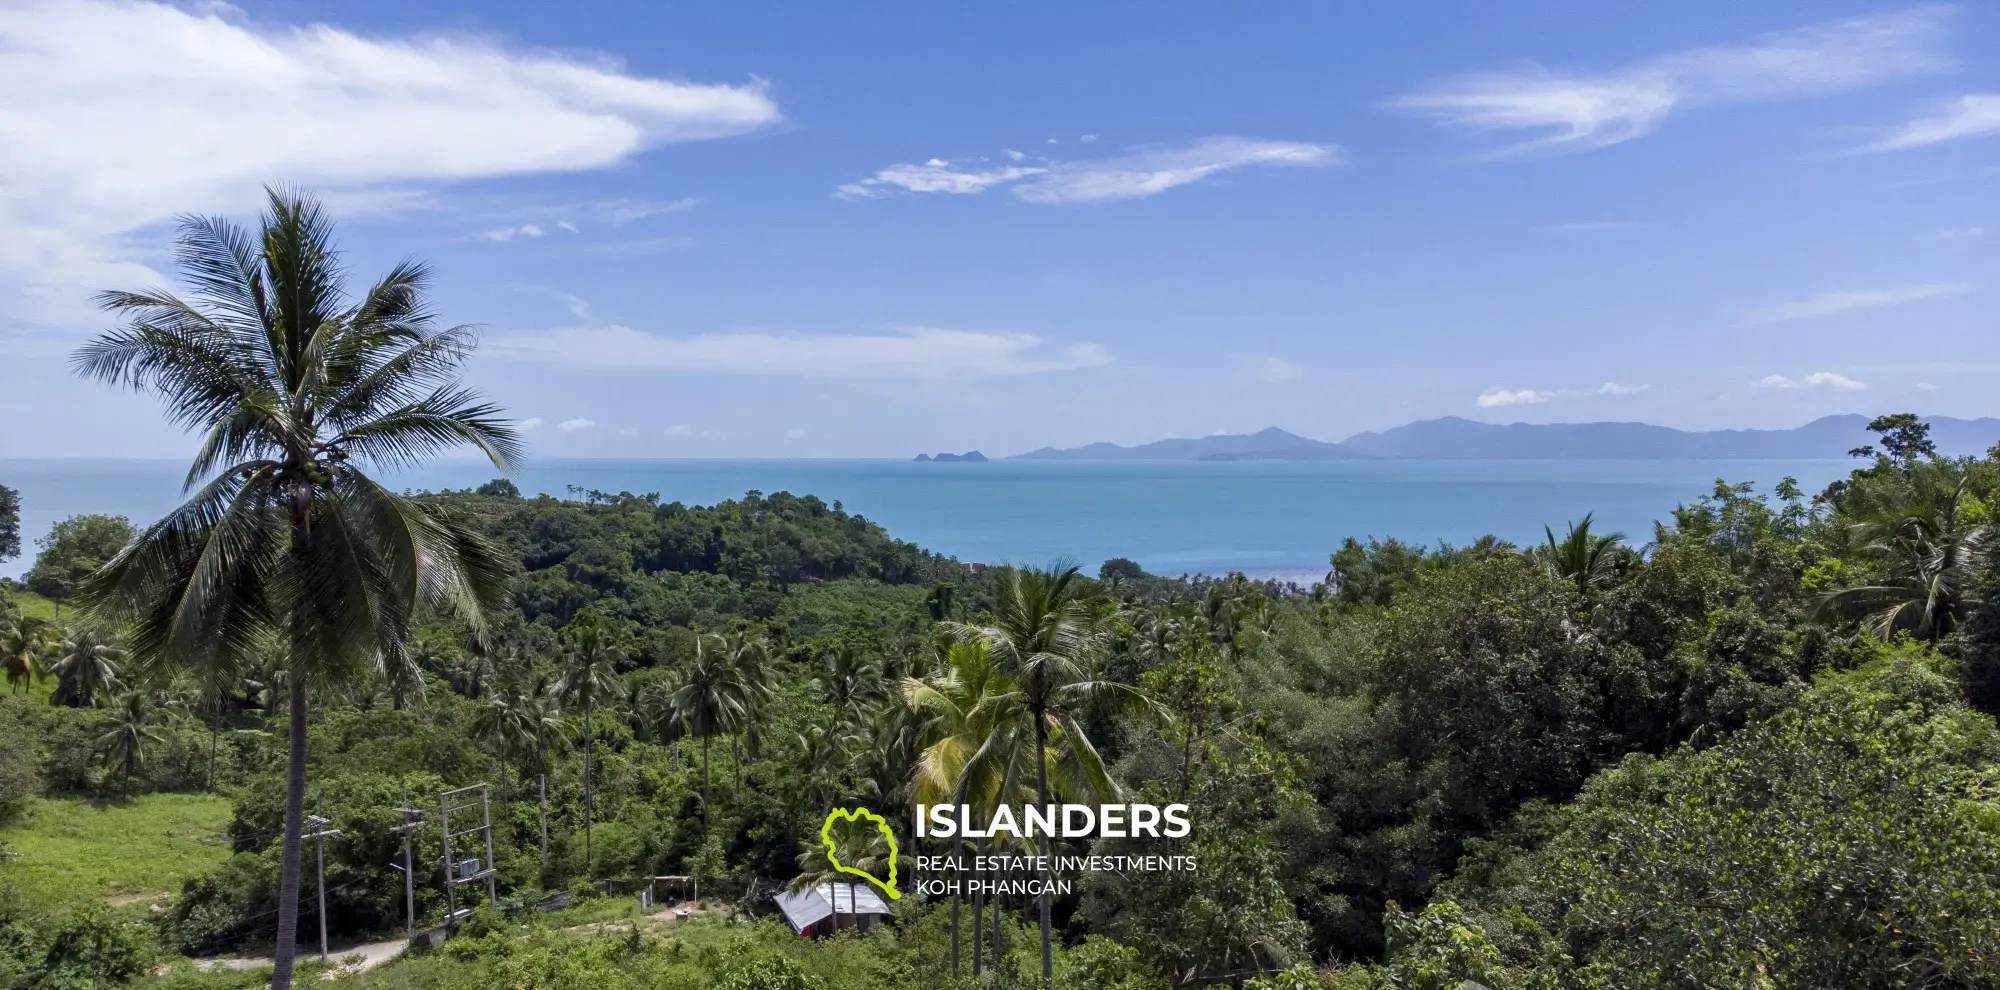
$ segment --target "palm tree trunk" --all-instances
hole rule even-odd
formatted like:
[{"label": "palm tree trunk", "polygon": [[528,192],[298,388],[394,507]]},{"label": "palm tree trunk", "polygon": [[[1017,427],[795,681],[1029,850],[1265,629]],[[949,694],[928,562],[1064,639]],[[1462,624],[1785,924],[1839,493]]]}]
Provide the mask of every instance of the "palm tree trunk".
[{"label": "palm tree trunk", "polygon": [[704,735],[702,750],[702,790],[703,794],[702,813],[703,824],[706,831],[710,821],[710,766],[709,755],[711,736]]},{"label": "palm tree trunk", "polygon": [[[952,927],[952,973],[954,981],[960,979],[961,939],[961,887],[965,871],[961,868],[954,871],[953,880],[951,915]],[[953,838],[952,855],[955,864],[962,867],[962,840]]]},{"label": "palm tree trunk", "polygon": [[[985,903],[986,901],[983,874],[974,869],[970,874],[978,879],[980,887],[973,892],[973,925],[972,970],[975,980],[982,974],[982,939]],[[978,860],[983,857],[985,838],[977,839],[975,847],[974,866],[978,866]]]},{"label": "palm tree trunk", "polygon": [[[1043,870],[1039,871],[1042,884],[1040,899],[1040,928],[1043,981],[1045,986],[1053,988],[1051,920],[1052,905],[1049,890],[1049,878],[1046,868],[1050,851],[1048,834],[1045,830],[1038,838],[1039,851]],[[1046,763],[1047,725],[1045,712],[1036,711],[1034,715],[1036,728],[1037,803],[1046,808],[1049,802]]]},{"label": "palm tree trunk", "polygon": [[592,785],[592,764],[593,744],[592,725],[594,709],[594,700],[586,692],[586,755],[584,771],[584,786],[586,802],[586,874],[589,874],[593,858],[592,830],[594,806],[594,795]]},{"label": "palm tree trunk", "polygon": [[219,703],[216,719],[211,722],[211,743],[205,792],[213,795],[215,788],[215,771],[217,756],[217,745],[219,736],[220,706]]},{"label": "palm tree trunk", "polygon": [[286,801],[282,845],[278,921],[271,990],[288,990],[291,984],[299,911],[298,898],[301,881],[301,840],[303,821],[303,798],[306,787],[307,705],[305,677],[291,677]]}]

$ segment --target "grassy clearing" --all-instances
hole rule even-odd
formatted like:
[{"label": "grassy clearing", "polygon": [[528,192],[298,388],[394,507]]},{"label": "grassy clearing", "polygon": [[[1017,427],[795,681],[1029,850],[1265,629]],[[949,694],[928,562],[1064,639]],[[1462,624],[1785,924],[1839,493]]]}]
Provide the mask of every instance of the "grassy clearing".
[{"label": "grassy clearing", "polygon": [[77,906],[91,902],[136,904],[135,895],[178,892],[183,879],[208,871],[230,855],[225,829],[233,811],[229,798],[196,794],[153,794],[115,802],[89,802],[73,799],[37,799],[21,817],[0,828],[0,839],[18,856],[0,865],[0,874],[34,900],[53,906]]},{"label": "grassy clearing", "polygon": [[26,616],[52,622],[57,619],[58,608],[55,602],[23,589],[18,589],[10,596],[14,604]]}]

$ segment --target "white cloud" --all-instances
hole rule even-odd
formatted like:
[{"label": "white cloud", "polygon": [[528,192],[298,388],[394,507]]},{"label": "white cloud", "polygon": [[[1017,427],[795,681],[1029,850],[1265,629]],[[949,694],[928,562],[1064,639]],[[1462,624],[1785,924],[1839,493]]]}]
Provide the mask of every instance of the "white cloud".
[{"label": "white cloud", "polygon": [[1887,289],[1831,292],[1755,310],[1746,315],[1744,323],[1752,326],[1834,315],[1855,310],[1882,307],[1959,294],[1970,290],[1971,286],[1957,283],[1929,283]]},{"label": "white cloud", "polygon": [[1767,375],[1755,384],[1759,387],[1791,390],[1817,388],[1825,388],[1843,391],[1855,391],[1867,389],[1866,384],[1835,372],[1822,371],[1809,374],[1800,379],[1792,379],[1782,375]]},{"label": "white cloud", "polygon": [[1883,140],[1859,149],[1863,151],[1903,150],[1969,138],[2000,134],[2000,93],[1978,93],[1961,96],[1937,113],[1908,123]]},{"label": "white cloud", "polygon": [[1914,387],[1926,392],[1936,392],[1940,390],[1940,386],[1927,382],[1917,382]]},{"label": "white cloud", "polygon": [[505,243],[517,237],[532,239],[537,239],[545,236],[546,232],[539,224],[528,223],[515,227],[505,227],[487,231],[481,234],[481,238],[496,242]]},{"label": "white cloud", "polygon": [[518,425],[519,431],[531,431],[537,429],[543,425],[543,421],[537,417],[531,417],[521,421]]},{"label": "white cloud", "polygon": [[1037,177],[1013,187],[1012,193],[1023,201],[1041,204],[1071,204],[1103,202],[1146,197],[1217,174],[1253,165],[1305,166],[1314,167],[1339,163],[1341,153],[1333,146],[1295,142],[1267,141],[1230,137],[1205,138],[1186,148],[1153,150],[1119,158],[1057,166]]},{"label": "white cloud", "polygon": [[[867,178],[837,187],[835,198],[878,198],[894,191],[972,195],[1006,185],[1017,199],[1030,203],[1055,205],[1104,202],[1146,197],[1220,173],[1254,165],[1321,166],[1339,163],[1340,149],[1330,145],[1211,136],[1183,148],[1147,150],[1120,157],[1080,162],[1057,162],[989,168],[953,165],[948,159],[934,158],[920,165],[897,164]],[[1019,163],[1028,157],[1009,150],[1008,159]]]},{"label": "white cloud", "polygon": [[1304,369],[1296,363],[1286,359],[1277,357],[1262,356],[1245,359],[1246,366],[1251,375],[1260,381],[1269,384],[1276,384],[1298,380],[1303,375]]},{"label": "white cloud", "polygon": [[666,202],[652,202],[636,200],[616,200],[594,204],[613,225],[620,225],[642,219],[682,212],[693,209],[704,201],[699,197],[686,197]]},{"label": "white cloud", "polygon": [[791,428],[786,431],[785,436],[788,440],[795,440],[804,438],[807,434],[807,431],[801,428]]},{"label": "white cloud", "polygon": [[673,424],[668,426],[662,431],[664,436],[673,437],[682,437],[692,435],[692,429],[690,425],[686,424]]},{"label": "white cloud", "polygon": [[991,187],[1041,173],[1046,170],[1038,167],[1011,167],[982,171],[965,171],[956,169],[945,159],[933,158],[920,165],[898,164],[884,169],[869,178],[839,187],[835,196],[842,198],[871,198],[883,195],[882,187],[893,187],[916,193],[945,193],[958,195],[977,194]]},{"label": "white cloud", "polygon": [[1554,397],[1552,393],[1528,389],[1512,390],[1495,388],[1481,394],[1474,400],[1480,408],[1488,408],[1542,403]]},{"label": "white cloud", "polygon": [[406,203],[412,184],[609,166],[657,145],[744,133],[777,122],[780,113],[762,83],[704,84],[633,76],[611,60],[505,48],[490,40],[456,36],[366,37],[332,26],[285,27],[254,24],[218,5],[183,7],[137,0],[19,0],[0,6],[0,91],[14,93],[0,124],[0,270],[55,307],[72,308],[85,290],[157,282],[127,239],[182,212],[239,212],[259,206],[261,185],[276,180],[312,185],[335,202]]},{"label": "white cloud", "polygon": [[741,332],[670,336],[615,325],[601,328],[566,328],[489,337],[484,351],[498,356],[589,370],[657,370],[840,379],[892,378],[942,380],[1006,376],[1075,370],[1110,364],[1111,358],[1094,342],[1055,347],[1028,333],[906,327],[883,333],[854,335]]},{"label": "white cloud", "polygon": [[1605,73],[1558,73],[1539,68],[1468,76],[1392,101],[1392,106],[1426,113],[1445,123],[1485,130],[1542,132],[1540,136],[1500,149],[1495,156],[1599,149],[1651,133],[1672,113],[1689,107],[1774,100],[1842,92],[1949,67],[1950,61],[1942,52],[1947,8],[1925,7],[1895,14],[1838,21],[1765,36],[1751,45],[1706,47],[1667,55]]},{"label": "white cloud", "polygon": [[1586,394],[1621,395],[1633,394],[1647,390],[1650,386],[1645,384],[1631,385],[1608,381]]},{"label": "white cloud", "polygon": [[563,421],[556,426],[558,430],[564,432],[575,432],[592,428],[596,425],[594,420],[586,418],[574,418]]},{"label": "white cloud", "polygon": [[1485,408],[1545,403],[1557,398],[1582,398],[1596,396],[1623,396],[1645,391],[1651,387],[1644,384],[1634,385],[1608,381],[1598,386],[1589,388],[1564,388],[1549,390],[1493,388],[1475,398],[1476,405]]}]

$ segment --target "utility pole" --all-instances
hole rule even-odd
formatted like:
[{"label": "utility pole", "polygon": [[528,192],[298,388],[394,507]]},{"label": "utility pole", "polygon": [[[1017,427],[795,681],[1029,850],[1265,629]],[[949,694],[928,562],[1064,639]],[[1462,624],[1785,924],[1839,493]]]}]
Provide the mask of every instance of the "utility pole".
[{"label": "utility pole", "polygon": [[413,944],[415,939],[413,844],[414,833],[421,825],[422,811],[410,805],[406,782],[402,785],[403,807],[398,809],[404,817],[404,823],[390,830],[402,836],[404,864],[400,867],[393,867],[401,870],[405,876],[407,940]]},{"label": "utility pole", "polygon": [[328,932],[325,885],[324,880],[324,841],[326,837],[340,835],[340,831],[327,828],[331,823],[330,819],[317,815],[307,815],[305,825],[312,830],[303,837],[316,839],[316,858],[318,918],[320,941],[320,960],[323,965],[328,961]]},{"label": "utility pole", "polygon": [[[492,861],[493,853],[490,814],[486,783],[440,793],[440,824],[449,910],[447,926],[455,926],[461,919],[455,892],[460,884],[486,880],[490,903],[497,903],[496,871]],[[452,839],[483,832],[486,846],[486,862],[473,858],[462,862],[454,860],[452,852]],[[479,824],[454,832],[451,825],[451,814],[456,812],[463,814],[477,808],[482,816]],[[479,796],[476,804],[467,799],[463,804],[452,804],[455,800],[477,791]]]}]

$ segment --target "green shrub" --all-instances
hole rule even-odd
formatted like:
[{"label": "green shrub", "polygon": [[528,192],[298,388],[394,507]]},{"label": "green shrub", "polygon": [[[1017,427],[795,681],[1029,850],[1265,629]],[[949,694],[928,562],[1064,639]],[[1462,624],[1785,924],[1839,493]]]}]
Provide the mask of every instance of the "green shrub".
[{"label": "green shrub", "polygon": [[826,983],[810,975],[797,963],[786,957],[766,957],[739,968],[719,985],[719,990],[825,990]]}]

